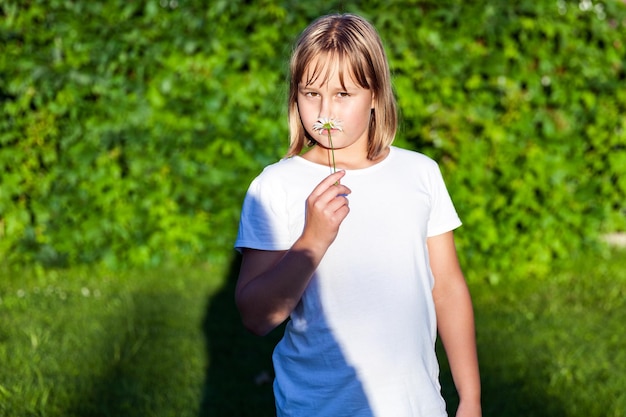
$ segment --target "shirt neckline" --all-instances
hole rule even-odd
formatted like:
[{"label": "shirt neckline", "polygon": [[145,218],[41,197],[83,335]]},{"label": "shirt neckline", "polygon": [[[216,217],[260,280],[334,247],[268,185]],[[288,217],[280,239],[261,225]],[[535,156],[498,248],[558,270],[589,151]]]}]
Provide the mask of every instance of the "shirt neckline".
[{"label": "shirt neckline", "polygon": [[[389,163],[393,156],[396,152],[396,147],[390,145],[389,152],[384,159],[370,166],[364,168],[354,169],[344,169],[345,173],[356,174],[366,174],[379,169],[383,167]],[[292,159],[306,165],[322,170],[327,170],[330,175],[332,168],[327,165],[314,162],[308,160],[299,155],[292,157]]]}]

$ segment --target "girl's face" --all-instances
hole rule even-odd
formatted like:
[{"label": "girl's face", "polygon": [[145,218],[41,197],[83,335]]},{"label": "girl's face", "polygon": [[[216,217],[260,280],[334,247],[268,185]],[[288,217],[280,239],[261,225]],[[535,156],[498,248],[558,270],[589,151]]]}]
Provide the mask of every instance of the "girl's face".
[{"label": "girl's face", "polygon": [[372,91],[362,87],[355,83],[348,68],[344,68],[343,86],[339,76],[339,65],[337,59],[323,64],[323,68],[316,74],[311,83],[307,85],[307,80],[311,79],[311,73],[318,63],[314,61],[309,66],[298,87],[297,105],[304,128],[321,146],[326,148],[330,147],[327,131],[323,131],[321,135],[313,129],[313,125],[320,117],[331,118],[341,122],[342,131],[335,129],[331,131],[333,146],[337,151],[346,150],[363,151],[367,156],[368,133],[371,113],[374,103]]}]

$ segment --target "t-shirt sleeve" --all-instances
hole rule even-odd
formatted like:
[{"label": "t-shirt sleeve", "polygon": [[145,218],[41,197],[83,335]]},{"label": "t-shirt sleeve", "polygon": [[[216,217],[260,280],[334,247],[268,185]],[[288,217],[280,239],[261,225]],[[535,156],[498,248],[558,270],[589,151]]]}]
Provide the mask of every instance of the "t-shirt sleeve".
[{"label": "t-shirt sleeve", "polygon": [[436,236],[455,229],[459,227],[462,223],[456,211],[451,198],[447,189],[442,175],[437,164],[434,164],[434,169],[431,175],[432,197],[430,215],[427,226],[427,237]]},{"label": "t-shirt sleeve", "polygon": [[288,214],[286,208],[286,200],[282,188],[274,186],[260,175],[252,182],[246,194],[242,208],[238,233],[235,243],[235,249],[240,251],[244,248],[267,250],[287,250],[290,246],[288,224]]}]

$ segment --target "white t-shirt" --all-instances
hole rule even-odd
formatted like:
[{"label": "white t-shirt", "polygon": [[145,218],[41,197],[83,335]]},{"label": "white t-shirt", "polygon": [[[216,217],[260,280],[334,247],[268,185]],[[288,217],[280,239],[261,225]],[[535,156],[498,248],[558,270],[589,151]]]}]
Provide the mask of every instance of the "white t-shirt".
[{"label": "white t-shirt", "polygon": [[[437,165],[431,158],[415,152],[392,147],[387,158],[373,166],[359,170],[348,170],[341,182],[353,190],[349,196],[350,212],[341,225],[337,237],[324,256],[300,302],[292,313],[284,335],[273,353],[275,373],[274,389],[278,416],[355,417],[367,416],[388,417],[446,417],[445,404],[440,392],[439,369],[434,348],[436,337],[436,319],[432,296],[433,278],[429,266],[426,238],[452,230],[461,225]],[[268,166],[251,184],[244,202],[236,249],[287,250],[303,232],[305,215],[305,201],[315,186],[330,173],[329,167],[310,162],[300,157],[292,157]]]}]

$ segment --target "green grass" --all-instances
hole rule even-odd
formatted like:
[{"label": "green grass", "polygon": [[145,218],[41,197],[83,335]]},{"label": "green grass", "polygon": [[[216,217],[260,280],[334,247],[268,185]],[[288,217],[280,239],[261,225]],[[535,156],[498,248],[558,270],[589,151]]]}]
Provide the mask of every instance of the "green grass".
[{"label": "green grass", "polygon": [[[531,276],[495,286],[475,285],[471,287],[476,311],[477,333],[483,390],[484,416],[536,417],[623,417],[626,409],[626,336],[624,325],[626,321],[626,252],[614,250],[606,259],[573,260],[557,267],[557,272],[549,282],[533,280]],[[452,393],[450,374],[443,374],[446,391]]]},{"label": "green grass", "polygon": [[[271,385],[258,379],[271,371],[270,351],[280,334],[280,329],[261,339],[250,335],[243,329],[233,303],[235,264],[222,263],[119,273],[82,269],[51,271],[0,272],[0,415],[8,417],[135,416],[272,416],[273,404]],[[531,278],[504,280],[497,286],[480,283],[471,284],[476,313],[478,341],[483,383],[485,416],[598,417],[622,416],[626,406],[626,339],[623,328],[626,318],[626,253],[615,251],[610,258],[575,261],[561,266],[550,282],[535,281]],[[442,382],[445,395],[453,408],[456,400],[445,358],[442,362]]]}]

